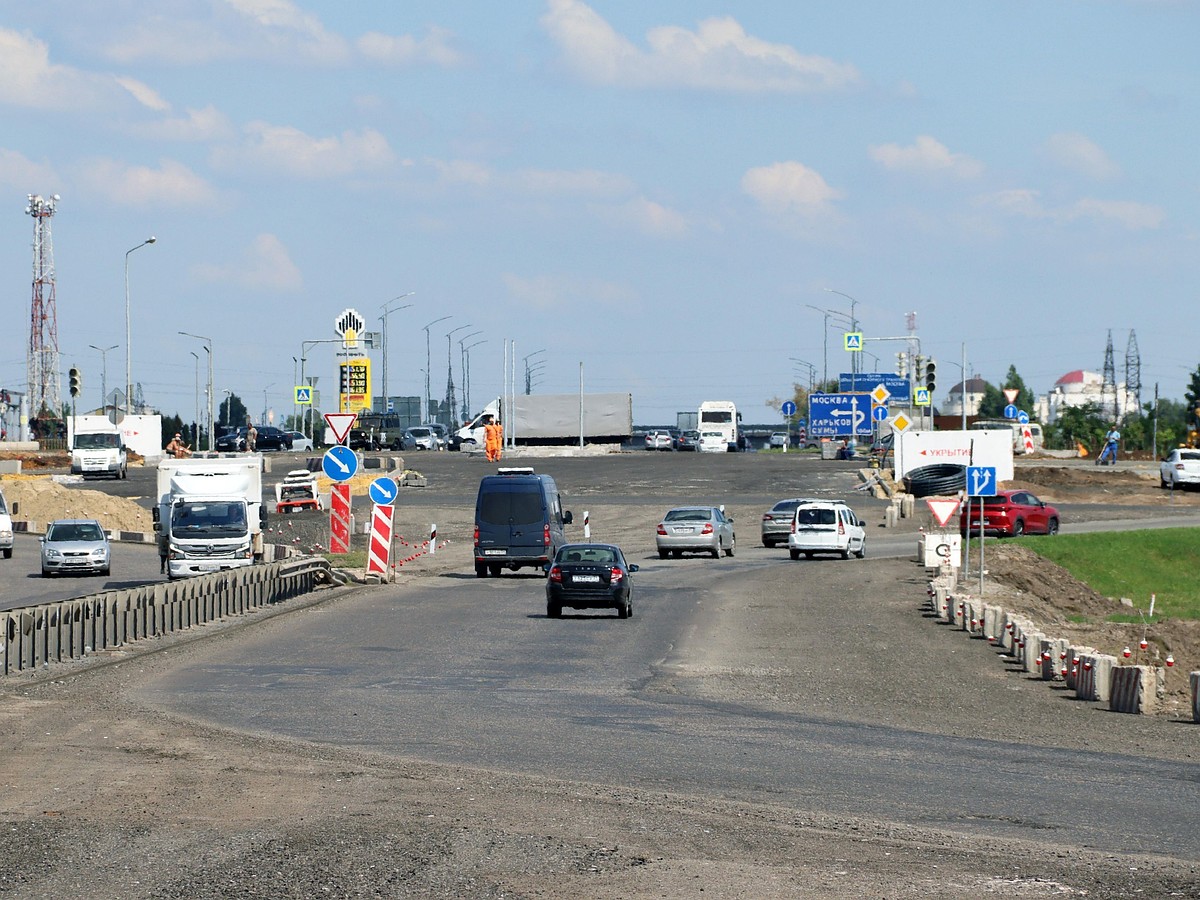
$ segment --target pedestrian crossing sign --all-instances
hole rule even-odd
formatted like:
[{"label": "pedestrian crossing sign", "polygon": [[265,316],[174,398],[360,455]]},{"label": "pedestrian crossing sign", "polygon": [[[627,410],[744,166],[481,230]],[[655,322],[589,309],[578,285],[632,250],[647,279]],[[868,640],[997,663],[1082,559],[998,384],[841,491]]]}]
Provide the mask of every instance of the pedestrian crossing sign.
[{"label": "pedestrian crossing sign", "polygon": [[863,334],[860,332],[848,332],[844,334],[844,347],[846,351],[852,352],[861,351],[863,343]]},{"label": "pedestrian crossing sign", "polygon": [[313,389],[309,386],[296,385],[294,389],[295,404],[312,404],[311,394]]},{"label": "pedestrian crossing sign", "polygon": [[928,388],[919,387],[914,390],[914,398],[913,403],[917,406],[927,406],[931,405],[931,393]]}]

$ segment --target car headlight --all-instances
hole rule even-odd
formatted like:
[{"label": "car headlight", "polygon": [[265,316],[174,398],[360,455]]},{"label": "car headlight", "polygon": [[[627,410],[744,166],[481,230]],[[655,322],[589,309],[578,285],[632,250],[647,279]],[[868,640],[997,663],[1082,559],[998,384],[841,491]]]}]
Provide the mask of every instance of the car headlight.
[{"label": "car headlight", "polygon": [[101,547],[94,549],[91,553],[92,558],[103,559],[108,556],[108,548]]},{"label": "car headlight", "polygon": [[46,548],[45,552],[45,556],[49,559],[60,559],[62,555],[58,550],[51,548]]},{"label": "car headlight", "polygon": [[10,529],[0,529],[0,538],[7,539],[11,539],[13,536],[13,531]]}]

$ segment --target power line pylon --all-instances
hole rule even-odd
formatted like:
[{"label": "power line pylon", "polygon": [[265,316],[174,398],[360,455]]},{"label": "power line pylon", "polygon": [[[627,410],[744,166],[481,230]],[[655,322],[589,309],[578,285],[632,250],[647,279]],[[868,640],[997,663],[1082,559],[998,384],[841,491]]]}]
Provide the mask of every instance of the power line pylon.
[{"label": "power line pylon", "polygon": [[1101,412],[1107,409],[1107,398],[1111,392],[1112,398],[1113,422],[1120,422],[1119,396],[1116,389],[1114,354],[1111,328],[1108,332],[1102,381],[1100,406]]},{"label": "power line pylon", "polygon": [[1131,329],[1128,338],[1125,360],[1125,391],[1127,399],[1132,396],[1134,403],[1134,407],[1140,417],[1142,411],[1141,394],[1140,353],[1137,344],[1135,331]]},{"label": "power line pylon", "polygon": [[32,299],[27,364],[30,413],[37,418],[48,413],[55,417],[61,415],[60,398],[59,352],[56,320],[55,277],[51,222],[59,196],[53,194],[49,199],[30,193],[25,212],[34,218]]}]

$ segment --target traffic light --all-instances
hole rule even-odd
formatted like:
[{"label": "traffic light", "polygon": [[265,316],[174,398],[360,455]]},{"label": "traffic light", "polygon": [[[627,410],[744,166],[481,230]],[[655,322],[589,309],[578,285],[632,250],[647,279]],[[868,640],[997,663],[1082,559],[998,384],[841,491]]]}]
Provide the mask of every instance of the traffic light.
[{"label": "traffic light", "polygon": [[81,375],[78,368],[72,367],[69,371],[69,389],[71,397],[78,397],[81,391]]},{"label": "traffic light", "polygon": [[924,382],[930,393],[933,394],[936,388],[936,364],[934,360],[930,359],[926,361],[924,371]]}]

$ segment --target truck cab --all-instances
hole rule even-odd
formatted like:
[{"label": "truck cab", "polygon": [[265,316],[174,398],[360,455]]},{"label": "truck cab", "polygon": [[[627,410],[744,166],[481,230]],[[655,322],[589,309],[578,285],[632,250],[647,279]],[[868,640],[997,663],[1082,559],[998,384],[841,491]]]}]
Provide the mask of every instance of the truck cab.
[{"label": "truck cab", "polygon": [[127,452],[121,433],[115,429],[110,431],[94,431],[76,432],[73,437],[71,452],[71,474],[97,477],[101,476],[123,479],[127,477]]}]

